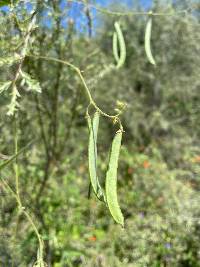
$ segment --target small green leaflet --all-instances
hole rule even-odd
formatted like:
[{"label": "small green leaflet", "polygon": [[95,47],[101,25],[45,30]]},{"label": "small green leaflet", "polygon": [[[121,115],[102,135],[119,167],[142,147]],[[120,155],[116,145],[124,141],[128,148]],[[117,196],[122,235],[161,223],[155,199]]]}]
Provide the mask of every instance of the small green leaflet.
[{"label": "small green leaflet", "polygon": [[18,62],[21,58],[19,54],[15,53],[11,56],[7,56],[3,57],[0,58],[0,67],[5,66],[5,65],[10,66]]},{"label": "small green leaflet", "polygon": [[31,77],[28,73],[21,71],[21,75],[24,80],[24,81],[27,85],[27,90],[30,91],[34,91],[40,93],[41,93],[42,90],[41,89],[39,82]]},{"label": "small green leaflet", "polygon": [[108,170],[106,174],[106,198],[108,207],[112,216],[115,221],[124,227],[124,218],[119,205],[117,195],[117,173],[119,156],[121,144],[122,136],[122,130],[118,130],[113,140],[111,150],[110,158],[109,163]]},{"label": "small green leaflet", "polygon": [[10,81],[6,81],[8,82],[0,82],[0,94],[5,91],[8,90],[11,85],[12,82]]},{"label": "small green leaflet", "polygon": [[[115,67],[119,68],[123,66],[125,62],[126,58],[126,47],[124,37],[119,23],[117,22],[115,22],[114,26],[116,31],[113,36],[113,52],[116,62],[117,60],[117,66]],[[119,50],[120,54],[118,54],[118,42],[119,44]]]},{"label": "small green leaflet", "polygon": [[147,22],[145,33],[145,51],[148,59],[151,64],[156,65],[156,64],[151,51],[151,39],[152,23],[152,17],[150,16]]},{"label": "small green leaflet", "polygon": [[9,116],[13,116],[15,112],[16,112],[20,105],[19,104],[18,99],[20,96],[19,92],[15,84],[14,84],[12,88],[12,95],[10,104],[8,106],[8,110],[7,115]]},{"label": "small green leaflet", "polygon": [[99,120],[100,116],[99,112],[95,112],[93,119],[93,120],[88,116],[89,136],[88,156],[89,162],[89,169],[90,179],[95,195],[101,200],[104,195],[102,188],[101,188],[97,174],[97,137],[99,124]]},{"label": "small green leaflet", "polygon": [[18,153],[10,157],[11,158],[7,160],[0,165],[0,171],[12,162],[21,154],[29,148],[35,141],[36,140],[32,141],[29,143],[24,147],[20,150],[19,151]]}]

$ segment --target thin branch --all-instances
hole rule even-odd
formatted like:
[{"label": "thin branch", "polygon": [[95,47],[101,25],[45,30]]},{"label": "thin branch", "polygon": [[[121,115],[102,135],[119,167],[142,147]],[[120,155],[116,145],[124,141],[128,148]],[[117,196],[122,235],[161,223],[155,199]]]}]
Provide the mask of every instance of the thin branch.
[{"label": "thin branch", "polygon": [[39,104],[39,100],[37,95],[36,94],[35,99],[36,107],[38,118],[41,134],[41,135],[43,142],[45,150],[47,157],[50,157],[49,144],[48,146],[47,138],[45,133],[44,124],[42,116],[41,111]]},{"label": "thin branch", "polygon": [[42,59],[50,61],[59,62],[68,66],[72,68],[78,75],[84,87],[84,88],[89,100],[89,105],[92,105],[102,116],[107,117],[114,120],[119,123],[121,129],[121,126],[122,128],[121,122],[119,118],[120,113],[118,113],[114,115],[110,115],[100,109],[93,98],[88,87],[80,69],[71,63],[67,61],[62,60],[51,57],[42,56],[32,55],[29,54],[26,56],[35,58],[40,59]]},{"label": "thin branch", "polygon": [[[80,4],[85,5],[89,8],[94,9],[99,12],[110,15],[115,16],[139,16],[143,15],[148,16],[149,14],[149,12],[134,12],[136,11],[124,12],[112,11],[95,5],[86,3],[78,0],[68,0],[68,2],[76,3]],[[186,9],[171,13],[162,13],[152,12],[152,16],[174,16],[187,13],[189,10],[190,12],[192,8],[187,8],[189,9]]]},{"label": "thin branch", "polygon": [[92,17],[91,16],[89,7],[88,6],[88,2],[87,5],[85,8],[85,14],[87,18],[87,23],[88,21],[87,25],[88,23],[88,37],[91,38],[92,36]]}]

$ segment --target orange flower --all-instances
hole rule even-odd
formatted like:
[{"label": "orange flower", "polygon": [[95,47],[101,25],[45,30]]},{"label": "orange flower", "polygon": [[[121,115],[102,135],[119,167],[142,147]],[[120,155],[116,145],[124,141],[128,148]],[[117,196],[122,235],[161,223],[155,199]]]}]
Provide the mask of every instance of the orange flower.
[{"label": "orange flower", "polygon": [[146,169],[150,167],[150,162],[146,160],[143,162],[143,167]]},{"label": "orange flower", "polygon": [[196,163],[200,163],[200,156],[197,156],[193,158],[192,161]]},{"label": "orange flower", "polygon": [[87,239],[89,239],[89,241],[96,241],[97,237],[96,239],[96,236],[91,236]]}]

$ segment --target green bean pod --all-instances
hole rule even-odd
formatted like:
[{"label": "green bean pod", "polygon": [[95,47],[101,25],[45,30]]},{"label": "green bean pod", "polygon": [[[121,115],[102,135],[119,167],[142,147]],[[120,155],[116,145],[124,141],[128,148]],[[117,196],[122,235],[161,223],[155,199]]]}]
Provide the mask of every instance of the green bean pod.
[{"label": "green bean pod", "polygon": [[124,226],[124,218],[122,213],[118,202],[117,191],[117,173],[119,156],[121,144],[122,136],[122,130],[118,130],[113,140],[111,150],[109,163],[108,170],[106,176],[106,186],[105,184],[106,190],[106,198],[108,207],[113,218],[116,222],[123,226]]},{"label": "green bean pod", "polygon": [[145,33],[145,51],[148,59],[151,64],[156,65],[154,58],[151,51],[151,40],[152,24],[152,17],[150,16],[147,22]]},{"label": "green bean pod", "polygon": [[96,112],[94,115],[93,120],[88,116],[89,136],[88,156],[89,162],[89,169],[90,181],[93,189],[96,196],[101,200],[103,196],[103,191],[100,185],[97,173],[97,139],[99,124],[99,120],[100,116],[99,112]]},{"label": "green bean pod", "polygon": [[113,34],[113,54],[116,62],[118,62],[120,58],[119,56],[118,49],[118,41],[117,34],[115,31]]},{"label": "green bean pod", "polygon": [[[126,58],[126,46],[123,34],[119,23],[117,22],[116,21],[114,25],[116,32],[116,38],[114,33],[113,38],[113,50],[114,56],[117,61],[117,66],[115,67],[119,68],[123,66],[125,62]],[[117,43],[119,43],[119,47],[120,55],[118,55],[118,48]]]}]

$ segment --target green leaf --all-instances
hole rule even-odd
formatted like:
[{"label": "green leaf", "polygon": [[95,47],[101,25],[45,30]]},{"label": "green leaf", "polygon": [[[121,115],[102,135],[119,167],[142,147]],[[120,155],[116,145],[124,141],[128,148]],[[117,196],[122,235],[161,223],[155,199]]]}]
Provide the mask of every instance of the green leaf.
[{"label": "green leaf", "polygon": [[0,82],[0,94],[5,91],[8,90],[12,82],[10,81],[6,81],[8,82]]},{"label": "green leaf", "polygon": [[122,213],[118,202],[117,191],[117,173],[119,156],[121,144],[122,136],[122,130],[118,130],[113,140],[112,144],[110,157],[108,170],[106,176],[106,198],[108,206],[109,209],[112,216],[115,221],[123,226],[124,226],[124,218]]},{"label": "green leaf", "polygon": [[14,64],[15,63],[16,63],[21,59],[19,54],[15,53],[15,54],[11,56],[1,57],[0,60],[0,67],[7,65],[10,66]]},{"label": "green leaf", "polygon": [[16,86],[14,85],[13,84],[12,91],[12,95],[10,104],[8,106],[8,110],[7,115],[9,116],[13,116],[16,111],[17,111],[20,106],[19,101],[18,103],[18,99],[20,96],[19,92]]},{"label": "green leaf", "polygon": [[40,93],[41,93],[42,90],[41,89],[39,82],[35,79],[32,78],[28,73],[21,71],[21,76],[22,76],[24,80],[27,85],[27,90],[30,91],[34,91]]}]

